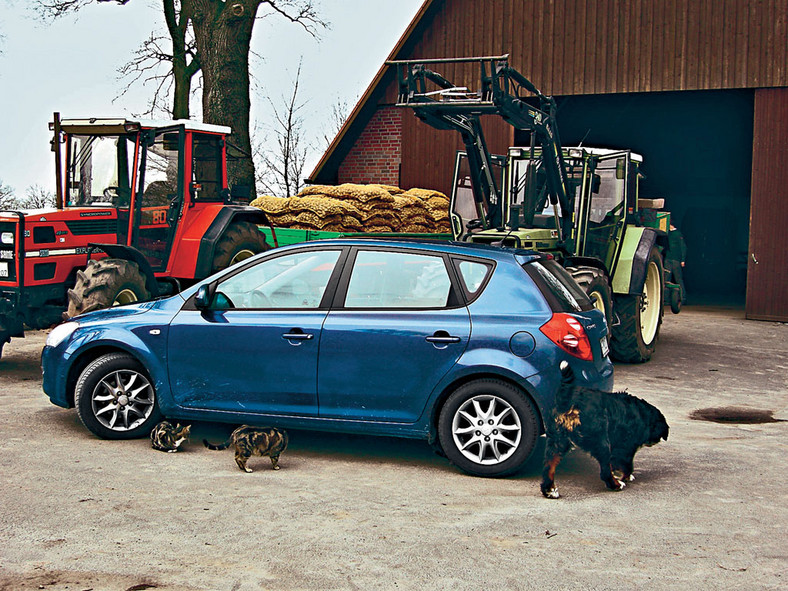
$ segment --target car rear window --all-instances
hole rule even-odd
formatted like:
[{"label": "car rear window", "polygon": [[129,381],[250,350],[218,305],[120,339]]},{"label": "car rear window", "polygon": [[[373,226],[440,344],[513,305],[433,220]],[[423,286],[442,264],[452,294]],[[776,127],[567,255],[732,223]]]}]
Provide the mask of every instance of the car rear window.
[{"label": "car rear window", "polygon": [[582,289],[559,263],[553,259],[538,259],[531,262],[524,264],[524,268],[529,275],[538,285],[554,312],[578,312],[593,309],[593,304]]}]

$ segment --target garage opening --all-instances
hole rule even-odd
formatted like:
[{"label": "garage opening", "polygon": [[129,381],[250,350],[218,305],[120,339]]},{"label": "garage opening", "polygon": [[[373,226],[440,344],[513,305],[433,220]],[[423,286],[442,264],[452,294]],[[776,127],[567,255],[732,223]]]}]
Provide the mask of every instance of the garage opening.
[{"label": "garage opening", "polygon": [[[562,143],[566,146],[579,145],[613,148],[630,148],[644,157],[643,170],[646,176],[641,185],[641,198],[665,198],[665,208],[672,213],[672,221],[684,234],[688,249],[684,275],[690,304],[743,306],[745,301],[753,137],[753,114],[754,92],[747,90],[601,95],[560,97],[558,119]],[[515,136],[515,144],[525,145],[524,138]]]}]

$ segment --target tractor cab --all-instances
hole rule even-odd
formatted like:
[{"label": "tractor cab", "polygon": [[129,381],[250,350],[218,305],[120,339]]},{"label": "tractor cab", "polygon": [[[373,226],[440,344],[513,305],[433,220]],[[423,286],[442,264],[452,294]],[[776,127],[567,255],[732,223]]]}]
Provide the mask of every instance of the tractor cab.
[{"label": "tractor cab", "polygon": [[[481,216],[470,188],[467,159],[464,152],[458,153],[451,202],[451,215],[456,236],[460,238],[464,227],[466,239],[475,242],[490,243],[557,252],[571,251],[577,256],[591,257],[601,261],[611,269],[624,231],[627,212],[637,210],[637,185],[642,157],[629,151],[618,151],[595,148],[565,148],[563,153],[567,174],[568,212],[562,212],[558,202],[549,199],[549,184],[540,151],[513,146],[505,158],[495,155],[496,175],[500,188],[499,212],[485,211],[486,218],[496,217],[502,221],[497,228],[479,229],[474,222]],[[560,237],[559,228],[571,228],[568,235]]]},{"label": "tractor cab", "polygon": [[11,338],[24,336],[24,327],[45,328],[62,319],[98,309],[174,293],[202,278],[269,247],[258,227],[268,222],[262,210],[248,206],[248,193],[242,203],[233,203],[226,178],[230,128],[185,120],[160,122],[119,119],[61,119],[57,113],[50,125],[55,163],[56,207],[32,211],[0,211],[0,350]]},{"label": "tractor cab", "polygon": [[187,121],[131,121],[123,119],[58,119],[51,127],[58,126],[64,150],[62,165],[58,162],[58,207],[71,210],[84,221],[83,226],[97,228],[101,223],[110,224],[117,235],[117,244],[132,246],[140,251],[155,272],[167,271],[174,241],[182,233],[181,222],[193,220],[196,214],[210,204],[221,204],[228,201],[225,147],[230,128]]}]

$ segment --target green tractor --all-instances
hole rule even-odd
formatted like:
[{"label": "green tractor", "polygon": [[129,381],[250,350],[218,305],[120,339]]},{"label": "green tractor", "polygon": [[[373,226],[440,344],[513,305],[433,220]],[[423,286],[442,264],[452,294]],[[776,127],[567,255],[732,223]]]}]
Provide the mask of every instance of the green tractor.
[{"label": "green tractor", "polygon": [[[436,128],[460,131],[467,149],[457,155],[450,213],[453,233],[460,240],[552,252],[586,292],[596,307],[605,314],[610,330],[611,356],[625,362],[647,362],[654,351],[662,319],[663,301],[677,298],[671,296],[678,286],[665,282],[663,253],[667,245],[669,213],[656,210],[654,200],[638,200],[641,157],[627,150],[562,147],[557,133],[555,100],[540,93],[529,80],[508,65],[508,56],[389,62],[397,66],[399,89],[398,105],[412,108],[419,118]],[[483,114],[496,114],[530,136],[530,145],[511,148],[506,156],[491,155],[487,149],[479,120]],[[455,85],[430,68],[438,63],[476,62],[481,72],[481,87],[477,93]]]}]

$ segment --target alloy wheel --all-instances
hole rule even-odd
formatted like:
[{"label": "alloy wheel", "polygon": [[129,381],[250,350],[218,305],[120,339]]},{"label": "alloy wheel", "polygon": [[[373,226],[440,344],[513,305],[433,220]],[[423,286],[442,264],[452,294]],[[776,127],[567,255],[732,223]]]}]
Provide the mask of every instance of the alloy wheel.
[{"label": "alloy wheel", "polygon": [[493,465],[506,461],[517,449],[521,439],[522,429],[518,415],[510,404],[500,397],[492,395],[477,395],[467,400],[455,413],[451,426],[453,438],[458,450],[470,461],[483,465]]}]

